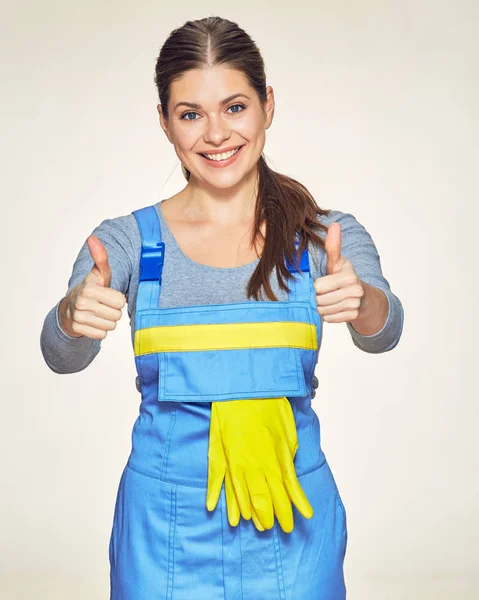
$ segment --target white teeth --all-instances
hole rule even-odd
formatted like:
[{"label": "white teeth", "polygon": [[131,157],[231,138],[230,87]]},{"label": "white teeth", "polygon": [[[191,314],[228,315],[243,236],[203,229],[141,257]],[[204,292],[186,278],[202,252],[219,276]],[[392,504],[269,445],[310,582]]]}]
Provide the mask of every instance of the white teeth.
[{"label": "white teeth", "polygon": [[219,154],[210,155],[206,154],[201,154],[210,160],[219,161],[224,160],[231,157],[232,156],[241,148],[239,147],[234,150],[227,152]]}]

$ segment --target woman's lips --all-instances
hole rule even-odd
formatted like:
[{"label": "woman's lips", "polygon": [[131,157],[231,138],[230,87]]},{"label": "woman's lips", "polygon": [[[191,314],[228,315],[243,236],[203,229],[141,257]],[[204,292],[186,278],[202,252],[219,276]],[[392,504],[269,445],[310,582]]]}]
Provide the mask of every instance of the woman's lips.
[{"label": "woman's lips", "polygon": [[242,152],[244,145],[242,145],[236,153],[229,158],[224,160],[220,160],[220,161],[209,159],[201,154],[199,154],[208,165],[216,168],[220,168],[228,166],[233,163],[236,159]]}]

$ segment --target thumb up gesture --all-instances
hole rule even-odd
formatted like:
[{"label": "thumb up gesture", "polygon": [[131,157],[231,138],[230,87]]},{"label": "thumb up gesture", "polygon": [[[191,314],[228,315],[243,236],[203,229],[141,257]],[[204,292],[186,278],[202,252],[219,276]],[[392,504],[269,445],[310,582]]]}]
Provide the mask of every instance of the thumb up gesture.
[{"label": "thumb up gesture", "polygon": [[351,262],[341,255],[341,225],[335,222],[330,225],[325,239],[326,263],[326,275],[315,280],[314,285],[316,293],[316,300],[318,312],[326,322],[337,323],[353,321],[358,317],[365,291],[364,287]]},{"label": "thumb up gesture", "polygon": [[87,239],[87,244],[94,262],[93,266],[82,282],[73,288],[61,302],[59,308],[59,320],[61,328],[69,335],[75,337],[85,336],[94,339],[104,339],[109,331],[115,329],[116,325],[122,314],[121,309],[125,306],[126,300],[125,295],[114,289],[110,288],[112,275],[108,259],[107,251],[98,237],[91,235]]},{"label": "thumb up gesture", "polygon": [[111,268],[109,264],[107,251],[98,237],[91,235],[87,238],[87,244],[94,262],[93,268],[85,278],[84,282],[97,283],[99,286],[109,288],[111,284]]}]

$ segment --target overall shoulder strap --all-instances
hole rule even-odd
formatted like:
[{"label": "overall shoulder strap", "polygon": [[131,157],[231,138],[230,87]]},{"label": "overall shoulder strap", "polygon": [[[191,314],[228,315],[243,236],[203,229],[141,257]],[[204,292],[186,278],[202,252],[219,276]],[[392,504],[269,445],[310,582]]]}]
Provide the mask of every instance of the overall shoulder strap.
[{"label": "overall shoulder strap", "polygon": [[144,309],[158,308],[159,304],[159,296],[161,288],[161,278],[164,259],[165,245],[162,240],[160,223],[155,206],[151,205],[132,212],[135,216],[140,232],[142,244],[140,262],[140,273],[139,278],[136,311]]},{"label": "overall shoulder strap", "polygon": [[[300,259],[299,272],[286,258],[286,265],[288,269],[295,277],[288,283],[290,289],[289,298],[290,301],[312,301],[311,290],[312,290],[311,277],[309,261],[309,253],[307,248],[305,248]],[[296,251],[299,246],[299,235],[296,233],[295,245]]]}]

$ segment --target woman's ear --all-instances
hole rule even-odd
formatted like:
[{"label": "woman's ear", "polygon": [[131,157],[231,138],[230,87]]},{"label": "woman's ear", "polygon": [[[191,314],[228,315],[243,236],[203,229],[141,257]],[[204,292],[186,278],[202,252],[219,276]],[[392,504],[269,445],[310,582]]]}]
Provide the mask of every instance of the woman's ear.
[{"label": "woman's ear", "polygon": [[157,104],[157,108],[159,115],[160,124],[170,143],[172,143],[172,142],[168,128],[168,122],[163,113],[162,109],[161,104]]},{"label": "woman's ear", "polygon": [[264,105],[265,121],[265,129],[269,128],[273,120],[275,103],[274,102],[274,92],[272,86],[267,86],[267,97]]}]

